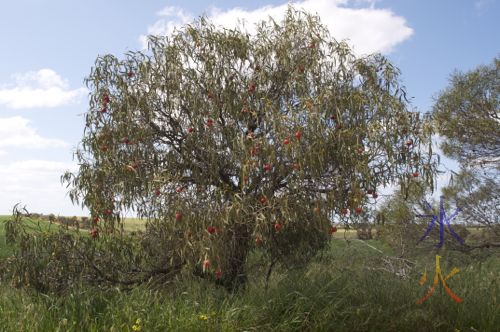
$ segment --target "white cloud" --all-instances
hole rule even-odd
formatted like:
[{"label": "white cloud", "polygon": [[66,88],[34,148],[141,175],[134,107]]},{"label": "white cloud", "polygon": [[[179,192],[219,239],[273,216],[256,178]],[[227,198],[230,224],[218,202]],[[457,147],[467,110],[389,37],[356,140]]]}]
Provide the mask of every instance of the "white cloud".
[{"label": "white cloud", "polygon": [[[295,2],[294,6],[298,9],[303,9],[314,14],[319,14],[322,23],[326,25],[333,37],[339,40],[347,39],[358,55],[379,52],[387,54],[391,52],[396,45],[407,39],[413,34],[413,30],[407,26],[406,20],[400,16],[396,16],[391,10],[375,8],[376,0],[306,0]],[[269,15],[279,22],[283,17],[288,5],[286,2],[285,4],[274,6],[269,5],[253,10],[238,8],[223,10],[213,7],[207,17],[216,25],[232,28],[239,26],[239,20],[243,21],[245,29],[250,33],[256,32],[254,24],[262,20],[267,20]],[[193,15],[185,12],[181,8],[169,6],[157,13],[161,18],[148,28],[147,35],[167,35],[173,32],[175,27],[180,28],[183,24],[193,21]],[[140,40],[143,48],[147,48],[146,37],[141,35]],[[348,7],[348,5],[356,5],[356,7]]]},{"label": "white cloud", "polygon": [[[155,14],[163,18],[154,23],[154,24],[148,27],[147,34],[150,35],[167,35],[172,33],[176,27],[179,28],[185,24],[191,22],[194,18],[191,14],[187,13],[182,9],[178,7],[172,6],[168,6]],[[139,38],[139,40],[143,49],[147,49],[147,36],[141,35]]]},{"label": "white cloud", "polygon": [[60,176],[67,170],[76,171],[78,166],[74,163],[70,163],[42,160],[27,160],[22,161],[0,164],[0,207],[0,214],[9,214],[15,204],[20,202],[31,212],[52,213],[64,215],[82,215],[81,209],[72,205],[68,197],[66,196],[67,190],[60,182]]},{"label": "white cloud", "polygon": [[[0,118],[0,148],[6,148],[10,147],[21,148],[58,148],[69,147],[68,143],[58,139],[52,139],[41,137],[34,128],[30,127],[30,122],[28,119],[18,116],[7,118]],[[0,155],[2,155],[1,150]]]},{"label": "white cloud", "polygon": [[77,101],[83,96],[87,94],[87,88],[70,89],[68,83],[59,75],[54,71],[50,69],[42,69],[37,71],[13,75],[14,84],[0,86],[0,105],[4,105],[10,108],[17,109],[38,108],[47,108],[63,106]]}]

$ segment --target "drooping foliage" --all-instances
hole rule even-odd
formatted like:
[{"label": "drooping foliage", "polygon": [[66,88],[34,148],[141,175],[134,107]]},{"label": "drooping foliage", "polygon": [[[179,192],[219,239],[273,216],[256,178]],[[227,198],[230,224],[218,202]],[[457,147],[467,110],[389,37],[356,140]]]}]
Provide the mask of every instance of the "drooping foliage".
[{"label": "drooping foliage", "polygon": [[444,139],[441,146],[445,155],[457,160],[466,167],[479,166],[498,169],[500,164],[500,59],[495,59],[492,63],[486,66],[480,66],[466,73],[456,72],[451,76],[448,87],[440,93],[434,105],[432,115],[435,121],[437,131]]},{"label": "drooping foliage", "polygon": [[[405,91],[399,80],[399,71],[382,55],[373,55],[360,58],[353,55],[346,43],[333,40],[318,18],[289,7],[284,20],[278,23],[271,19],[258,25],[256,35],[251,36],[239,30],[219,29],[203,18],[165,37],[150,37],[147,52],[131,52],[122,60],[111,55],[99,56],[86,82],[91,92],[84,134],[76,155],[80,168],[77,174],[66,173],[62,178],[70,187],[70,199],[89,208],[93,218],[100,218],[97,227],[102,242],[112,238],[120,231],[120,211],[133,208],[139,216],[148,218],[145,242],[159,265],[180,261],[201,275],[211,275],[230,288],[245,281],[245,259],[252,248],[261,247],[271,261],[289,266],[305,261],[327,243],[331,223],[365,218],[366,207],[375,200],[377,188],[385,184],[399,182],[404,190],[416,177],[432,187],[436,166],[429,146],[432,127],[418,112],[409,112]],[[177,259],[161,252],[168,242],[168,248],[176,248]]]}]

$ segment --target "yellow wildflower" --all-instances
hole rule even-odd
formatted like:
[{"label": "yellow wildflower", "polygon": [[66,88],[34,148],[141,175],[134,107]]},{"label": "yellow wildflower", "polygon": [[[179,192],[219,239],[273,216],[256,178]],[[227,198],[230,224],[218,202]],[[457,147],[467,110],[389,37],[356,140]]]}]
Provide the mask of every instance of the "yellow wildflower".
[{"label": "yellow wildflower", "polygon": [[201,320],[205,320],[205,321],[209,319],[209,316],[204,314],[200,315],[199,318]]},{"label": "yellow wildflower", "polygon": [[142,322],[140,318],[139,318],[134,322],[136,323],[132,326],[132,330],[135,331],[141,331],[142,327],[141,326],[141,322]]}]

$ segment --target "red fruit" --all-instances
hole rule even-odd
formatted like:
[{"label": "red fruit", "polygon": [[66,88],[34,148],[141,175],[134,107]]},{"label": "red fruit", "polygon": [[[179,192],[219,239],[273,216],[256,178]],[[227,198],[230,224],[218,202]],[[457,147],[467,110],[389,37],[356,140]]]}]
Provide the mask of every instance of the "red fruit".
[{"label": "red fruit", "polygon": [[274,227],[277,233],[278,232],[281,230],[282,226],[281,224],[277,223],[275,223]]},{"label": "red fruit", "polygon": [[262,204],[266,204],[267,202],[267,198],[264,196],[263,195],[260,199],[260,203]]},{"label": "red fruit", "polygon": [[419,172],[413,172],[412,175],[414,177],[418,177],[419,176]]},{"label": "red fruit", "polygon": [[101,145],[100,148],[101,151],[106,152],[108,149],[109,148],[105,145]]},{"label": "red fruit", "polygon": [[107,108],[105,106],[100,109],[100,113],[104,113],[107,112]]},{"label": "red fruit", "polygon": [[108,95],[106,94],[104,94],[103,99],[103,103],[106,104],[110,102],[110,99]]},{"label": "red fruit", "polygon": [[305,69],[304,65],[299,65],[297,69],[297,70],[300,74],[304,73]]},{"label": "red fruit", "polygon": [[365,150],[361,147],[360,146],[357,150],[358,154],[362,154],[364,151]]},{"label": "red fruit", "polygon": [[263,168],[265,171],[270,171],[272,169],[272,165],[268,163],[269,164],[265,164]]},{"label": "red fruit", "polygon": [[98,235],[98,230],[95,228],[93,228],[90,232],[90,233],[92,237],[92,238],[96,238]]},{"label": "red fruit", "polygon": [[192,133],[194,130],[194,128],[192,127],[190,127],[187,129],[188,133]]},{"label": "red fruit", "polygon": [[371,189],[368,189],[367,192],[367,194],[371,194],[370,195],[374,193],[375,192]]},{"label": "red fruit", "polygon": [[127,145],[130,144],[130,140],[128,138],[124,138],[122,141],[122,143],[127,144]]},{"label": "red fruit", "polygon": [[219,270],[218,269],[215,273],[215,277],[218,279],[220,279],[222,275],[222,272]]},{"label": "red fruit", "polygon": [[250,83],[248,88],[248,92],[251,93],[255,92],[256,88],[256,84],[254,83]]},{"label": "red fruit", "polygon": [[175,215],[176,220],[178,221],[182,220],[182,214],[181,212],[177,212]]},{"label": "red fruit", "polygon": [[134,76],[134,73],[131,71],[130,70],[127,74],[128,77],[130,78]]},{"label": "red fruit", "polygon": [[251,148],[250,153],[253,157],[254,156],[258,153],[260,149],[260,145],[258,144],[256,145],[255,146]]},{"label": "red fruit", "polygon": [[289,138],[285,138],[283,143],[286,145],[288,145],[290,142]]},{"label": "red fruit", "polygon": [[361,215],[362,209],[361,207],[357,207],[356,209],[355,207],[355,213],[359,215],[360,213]]},{"label": "red fruit", "polygon": [[377,198],[378,196],[378,195],[375,191],[372,196],[373,198]]},{"label": "red fruit", "polygon": [[261,246],[263,242],[261,238],[259,237],[258,236],[255,240],[255,243],[257,247],[260,247]]},{"label": "red fruit", "polygon": [[212,119],[208,119],[207,122],[207,126],[210,127],[213,125],[213,120]]},{"label": "red fruit", "polygon": [[330,119],[335,121],[337,117],[335,116],[337,115],[332,115],[330,118]]},{"label": "red fruit", "polygon": [[155,194],[156,196],[160,196],[161,194],[161,192],[159,188],[156,188],[155,190]]},{"label": "red fruit", "polygon": [[344,208],[341,210],[341,212],[342,214],[347,215],[348,213],[348,209]]},{"label": "red fruit", "polygon": [[208,269],[210,266],[210,261],[207,259],[203,261],[203,267],[204,269]]},{"label": "red fruit", "polygon": [[299,131],[298,130],[295,134],[296,139],[299,140],[301,139],[302,135],[303,134]]},{"label": "red fruit", "polygon": [[111,212],[113,211],[108,209],[103,211],[104,214],[110,216],[108,215],[112,215],[113,212]]},{"label": "red fruit", "polygon": [[406,144],[407,146],[411,146],[413,144],[413,140],[412,139],[408,139],[410,140],[407,140]]},{"label": "red fruit", "polygon": [[209,100],[210,99],[213,99],[213,95],[212,92],[208,92],[207,96]]},{"label": "red fruit", "polygon": [[333,235],[336,231],[337,233],[337,227],[335,226],[331,226],[330,230],[330,234],[332,234]]},{"label": "red fruit", "polygon": [[212,226],[209,226],[207,229],[207,230],[210,234],[214,234],[216,232],[216,228]]},{"label": "red fruit", "polygon": [[94,217],[93,220],[94,223],[100,222],[98,221],[100,220],[99,217]]},{"label": "red fruit", "polygon": [[183,190],[183,188],[181,187],[177,187],[176,190],[177,193],[181,193]]}]

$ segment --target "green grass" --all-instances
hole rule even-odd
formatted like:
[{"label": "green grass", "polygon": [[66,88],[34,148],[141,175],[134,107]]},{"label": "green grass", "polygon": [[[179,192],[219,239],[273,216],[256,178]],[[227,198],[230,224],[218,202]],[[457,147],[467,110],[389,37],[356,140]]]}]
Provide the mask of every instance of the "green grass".
[{"label": "green grass", "polygon": [[[378,240],[345,242],[341,230],[331,242],[329,249],[305,268],[288,273],[278,269],[273,273],[267,291],[265,285],[265,268],[253,268],[247,288],[234,296],[204,281],[187,277],[160,291],[151,290],[141,286],[127,292],[116,289],[104,290],[86,287],[77,287],[64,296],[46,295],[27,290],[11,288],[8,284],[0,284],[0,331],[131,331],[136,320],[140,318],[142,331],[452,331],[495,331],[500,324],[499,278],[500,260],[498,255],[481,261],[462,253],[441,251],[441,267],[445,276],[456,266],[461,271],[447,280],[447,286],[464,301],[459,304],[454,302],[439,283],[432,295],[422,305],[415,304],[428,290],[435,273],[435,254],[427,253],[409,258],[417,265],[406,280],[386,271],[368,269],[380,266],[381,253],[377,249],[390,256],[394,254],[391,248]],[[419,283],[423,270],[427,268],[427,282],[421,287]],[[5,253],[3,228],[0,232],[0,253]],[[253,266],[258,255],[250,257]]]},{"label": "green grass", "polygon": [[3,258],[7,257],[11,255],[13,251],[10,247],[6,245],[5,240],[5,236],[4,221],[5,221],[10,217],[6,216],[0,216],[0,259]]}]

